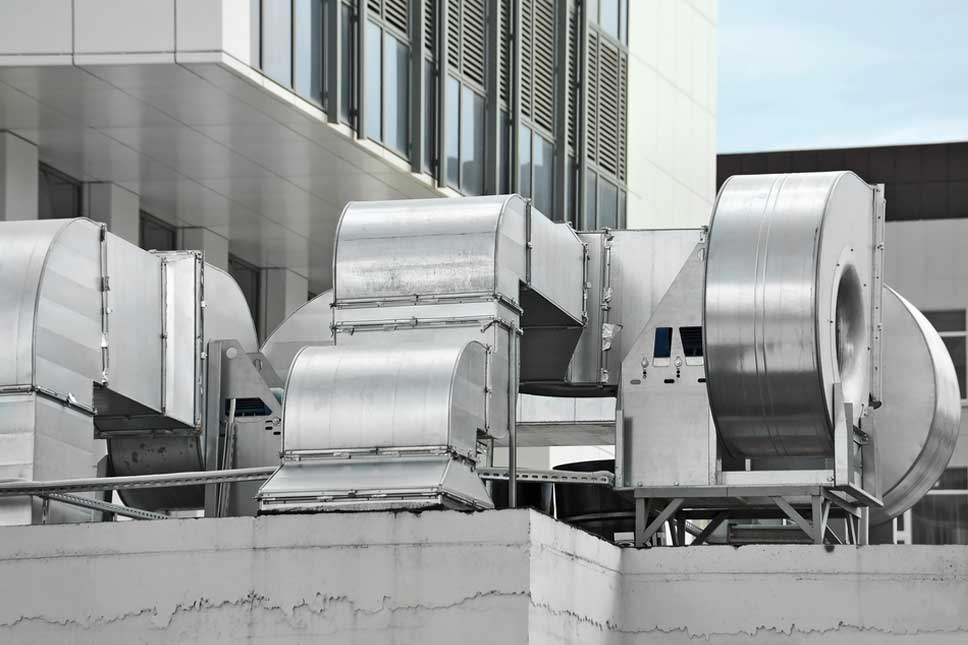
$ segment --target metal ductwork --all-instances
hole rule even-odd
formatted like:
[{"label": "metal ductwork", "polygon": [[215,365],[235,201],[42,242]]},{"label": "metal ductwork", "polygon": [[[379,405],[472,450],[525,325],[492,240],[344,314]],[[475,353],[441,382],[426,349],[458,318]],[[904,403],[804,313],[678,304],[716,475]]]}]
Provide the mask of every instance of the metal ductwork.
[{"label": "metal ductwork", "polygon": [[[0,353],[0,430],[15,441],[5,443],[0,477],[17,480],[57,480],[109,475],[142,475],[214,469],[224,453],[225,436],[236,437],[237,424],[224,425],[221,394],[231,389],[234,400],[260,400],[258,437],[231,443],[234,466],[276,464],[281,430],[263,428],[265,419],[279,416],[281,405],[269,390],[269,382],[281,385],[270,370],[260,370],[255,330],[240,288],[228,274],[204,263],[201,253],[186,251],[159,253],[145,251],[108,232],[104,225],[80,218],[69,220],[3,222],[0,234],[0,329],[5,329],[8,342]],[[121,494],[126,503],[145,509],[200,508],[205,502],[204,486],[128,490]],[[4,501],[2,524],[37,522],[40,504]],[[51,522],[97,519],[95,512],[56,504],[43,520]],[[224,512],[242,512],[253,504],[237,495],[230,505],[224,489]],[[247,358],[228,369],[234,355]],[[208,356],[213,346],[219,355]]]},{"label": "metal ductwork", "polygon": [[[305,350],[291,366],[287,389],[282,468],[260,491],[263,512],[304,509],[308,503],[322,510],[371,505],[365,498],[385,496],[388,488],[407,504],[488,507],[492,504],[481,486],[470,487],[475,493],[467,496],[441,483],[443,478],[472,473],[479,456],[486,458],[490,441],[514,433],[515,405],[519,384],[563,379],[585,320],[585,247],[571,228],[548,221],[518,196],[352,203],[344,209],[336,237],[332,321],[334,346]],[[448,400],[459,392],[437,377],[431,393],[424,370],[444,356],[464,356],[470,342],[485,348],[486,377],[461,394],[467,401]],[[387,409],[363,411],[359,400],[335,374],[365,374],[373,382],[366,405]],[[479,421],[459,435],[452,432],[443,410],[474,412],[464,420],[478,419],[477,400],[483,404]],[[432,451],[441,479],[427,494],[430,475],[410,479],[410,474],[431,468],[423,451]],[[335,389],[333,397],[308,391],[322,382]],[[315,499],[286,491],[337,491]],[[434,397],[434,406],[412,402],[411,397]],[[375,462],[385,469],[384,478],[371,478]],[[349,480],[360,483],[352,491],[344,490]],[[359,426],[360,415],[376,421]],[[314,408],[292,402],[294,395]],[[353,376],[354,389],[364,382]]]},{"label": "metal ductwork", "polygon": [[853,425],[864,416],[872,390],[871,357],[875,327],[881,323],[879,310],[872,315],[873,294],[880,291],[880,275],[874,273],[874,198],[871,188],[851,172],[732,177],[722,188],[715,207],[709,236],[704,308],[706,363],[710,406],[720,438],[736,457],[827,456],[833,454],[834,383],[841,384],[845,400],[853,403]]}]

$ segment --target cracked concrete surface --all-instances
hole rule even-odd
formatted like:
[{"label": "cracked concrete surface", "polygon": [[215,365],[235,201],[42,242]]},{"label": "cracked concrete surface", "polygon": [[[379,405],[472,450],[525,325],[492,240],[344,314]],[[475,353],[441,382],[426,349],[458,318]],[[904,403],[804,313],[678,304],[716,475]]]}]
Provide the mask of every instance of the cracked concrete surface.
[{"label": "cracked concrete surface", "polygon": [[706,547],[694,549],[623,550],[536,513],[522,510],[467,514],[452,512],[339,514],[2,528],[0,537],[0,643],[200,643],[221,642],[300,643],[304,642],[424,644],[433,643],[581,643],[635,645],[642,643],[880,643],[884,642],[961,643],[968,641],[968,547],[895,546],[827,549],[810,546]]}]

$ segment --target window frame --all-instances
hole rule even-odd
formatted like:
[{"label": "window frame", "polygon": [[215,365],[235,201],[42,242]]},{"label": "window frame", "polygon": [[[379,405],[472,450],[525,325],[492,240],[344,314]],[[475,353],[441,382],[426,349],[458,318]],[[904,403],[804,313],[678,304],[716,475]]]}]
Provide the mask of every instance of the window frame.
[{"label": "window frame", "polygon": [[[962,365],[966,367],[961,373],[957,373],[957,363],[956,366],[956,374],[959,384],[959,394],[963,390],[968,390],[968,309],[960,309],[956,307],[952,309],[926,309],[922,311],[923,315],[929,320],[934,328],[933,316],[955,312],[961,314],[961,330],[955,330],[937,331],[943,342],[948,338],[958,338],[962,339],[964,347],[962,349],[965,354],[961,357]],[[960,400],[962,408],[968,407],[968,396],[962,396]],[[947,342],[945,343],[946,350],[948,348]],[[952,359],[954,363],[954,357]]]}]

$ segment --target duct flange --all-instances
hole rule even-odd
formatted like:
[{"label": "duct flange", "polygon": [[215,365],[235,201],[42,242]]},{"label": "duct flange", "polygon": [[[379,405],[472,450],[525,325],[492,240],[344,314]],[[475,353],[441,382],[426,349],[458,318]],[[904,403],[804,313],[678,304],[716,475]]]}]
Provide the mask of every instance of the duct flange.
[{"label": "duct flange", "polygon": [[849,171],[787,175],[738,176],[727,181],[718,197],[711,224],[705,285],[704,322],[707,379],[711,410],[720,436],[734,457],[827,456],[832,454],[833,384],[842,383],[845,400],[853,403],[854,423],[863,415],[869,399],[871,376],[871,303],[875,190]]}]

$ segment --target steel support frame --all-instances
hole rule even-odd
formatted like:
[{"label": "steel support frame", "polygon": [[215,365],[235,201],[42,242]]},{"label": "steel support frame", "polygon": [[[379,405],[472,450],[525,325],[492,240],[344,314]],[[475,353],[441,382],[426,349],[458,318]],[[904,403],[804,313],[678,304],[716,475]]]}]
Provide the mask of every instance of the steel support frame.
[{"label": "steel support frame", "polygon": [[[655,496],[670,494],[670,489],[636,489],[635,494],[635,528],[634,543],[636,547],[646,547],[668,522],[673,545],[684,546],[687,519],[708,518],[709,522],[694,538],[691,545],[696,546],[703,544],[722,523],[729,519],[777,517],[776,508],[783,517],[792,521],[816,544],[832,543],[866,545],[870,518],[865,498],[851,500],[829,487],[805,487],[795,486],[786,488],[777,486],[765,487],[750,486],[728,489],[721,487],[703,487],[683,488],[681,496]],[[841,538],[829,525],[832,510],[845,520],[846,534]],[[652,518],[654,508],[662,509]],[[801,511],[809,508],[808,518]]]}]

